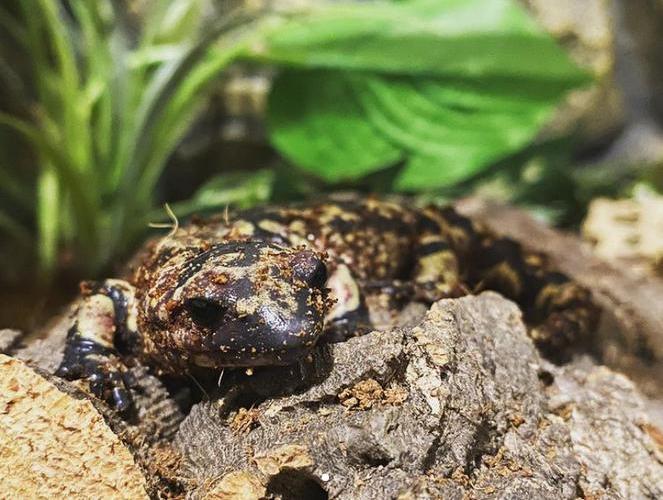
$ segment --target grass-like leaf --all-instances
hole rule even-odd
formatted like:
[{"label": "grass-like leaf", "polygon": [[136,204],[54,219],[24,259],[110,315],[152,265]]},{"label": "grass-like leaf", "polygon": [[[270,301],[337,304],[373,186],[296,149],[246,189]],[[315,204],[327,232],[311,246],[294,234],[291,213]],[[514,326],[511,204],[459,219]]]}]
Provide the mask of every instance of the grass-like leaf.
[{"label": "grass-like leaf", "polygon": [[[125,251],[145,229],[154,201],[155,186],[170,154],[186,132],[204,101],[206,88],[243,49],[250,26],[262,19],[242,11],[228,11],[222,16],[203,18],[206,2],[202,0],[157,0],[146,5],[142,29],[136,30],[128,26],[123,12],[110,0],[83,0],[67,3],[67,10],[59,0],[20,0],[17,18],[0,6],[0,24],[28,60],[30,85],[16,87],[32,88],[34,101],[22,117],[0,112],[0,126],[17,134],[33,148],[38,166],[34,191],[35,245],[43,270],[47,273],[55,268],[59,251],[66,245],[73,250],[85,274],[95,274],[119,254]],[[13,182],[1,188],[15,197],[24,197],[24,192]],[[8,224],[6,219],[1,228],[16,232],[19,223]],[[227,36],[226,50],[218,50],[216,43]],[[5,70],[1,76],[9,82],[17,76]],[[5,167],[0,173],[12,176]]]}]

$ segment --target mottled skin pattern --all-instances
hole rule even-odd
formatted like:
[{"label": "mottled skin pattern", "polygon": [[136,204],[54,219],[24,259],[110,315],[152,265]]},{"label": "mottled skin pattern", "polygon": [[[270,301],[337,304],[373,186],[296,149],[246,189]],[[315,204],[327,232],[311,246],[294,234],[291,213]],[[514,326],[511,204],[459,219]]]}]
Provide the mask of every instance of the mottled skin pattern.
[{"label": "mottled skin pattern", "polygon": [[499,291],[521,304],[533,341],[550,357],[560,357],[572,346],[587,340],[599,316],[588,291],[548,267],[542,256],[523,251],[517,243],[490,235],[450,208],[419,208],[374,198],[338,197],[317,202],[283,207],[265,207],[193,223],[148,246],[146,256],[129,281],[113,280],[84,285],[82,302],[72,320],[64,359],[57,373],[69,379],[88,379],[92,392],[122,411],[131,407],[131,381],[125,366],[139,360],[164,373],[185,374],[193,365],[214,368],[293,364],[310,353],[318,341],[339,341],[371,330],[367,302],[377,296],[398,307],[399,298],[429,302],[488,289]]}]

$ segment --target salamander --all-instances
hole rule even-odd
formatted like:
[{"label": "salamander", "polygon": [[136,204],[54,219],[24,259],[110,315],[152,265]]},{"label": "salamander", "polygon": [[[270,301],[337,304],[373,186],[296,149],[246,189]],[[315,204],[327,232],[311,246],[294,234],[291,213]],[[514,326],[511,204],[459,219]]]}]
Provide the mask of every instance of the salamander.
[{"label": "salamander", "polygon": [[67,379],[87,379],[91,392],[122,412],[133,405],[127,363],[137,361],[153,367],[160,373],[185,374],[194,366],[216,369],[295,364],[322,342],[340,342],[351,336],[365,334],[373,329],[367,304],[377,296],[388,297],[399,308],[400,298],[427,303],[492,289],[519,303],[532,340],[546,356],[555,357],[588,340],[600,314],[589,291],[551,267],[542,255],[527,251],[514,241],[497,237],[449,207],[418,207],[409,203],[370,196],[340,196],[284,206],[265,206],[190,222],[164,237],[146,244],[141,261],[129,278],[83,283],[79,305],[72,316],[64,357],[57,374]]}]

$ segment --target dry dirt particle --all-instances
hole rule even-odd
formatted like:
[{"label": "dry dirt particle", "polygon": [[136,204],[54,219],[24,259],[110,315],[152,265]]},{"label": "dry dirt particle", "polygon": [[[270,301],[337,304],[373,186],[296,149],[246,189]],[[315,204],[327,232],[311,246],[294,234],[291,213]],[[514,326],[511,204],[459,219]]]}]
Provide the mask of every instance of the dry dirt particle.
[{"label": "dry dirt particle", "polygon": [[260,412],[257,410],[252,408],[248,409],[244,408],[240,408],[234,416],[229,420],[229,426],[235,433],[247,433],[252,429],[259,425]]},{"label": "dry dirt particle", "polygon": [[342,405],[349,409],[354,408],[365,410],[371,408],[375,404],[382,400],[384,393],[382,386],[375,379],[367,379],[359,382],[352,387],[344,389],[339,395],[339,399]]},{"label": "dry dirt particle", "polygon": [[145,480],[129,451],[108,427],[101,416],[89,401],[76,399],[64,393],[21,361],[0,354],[0,492],[10,498],[147,498]]},{"label": "dry dirt particle", "polygon": [[400,386],[396,386],[385,389],[374,379],[371,378],[361,381],[351,387],[342,390],[338,396],[340,403],[345,407],[349,409],[367,410],[377,404],[382,403],[393,405],[400,405],[408,398],[407,390]]}]

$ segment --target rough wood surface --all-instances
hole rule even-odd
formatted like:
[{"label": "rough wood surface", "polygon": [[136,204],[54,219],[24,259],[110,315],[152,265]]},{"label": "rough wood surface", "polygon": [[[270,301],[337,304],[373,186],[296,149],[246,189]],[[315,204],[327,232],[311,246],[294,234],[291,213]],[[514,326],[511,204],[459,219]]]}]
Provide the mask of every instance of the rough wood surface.
[{"label": "rough wood surface", "polygon": [[273,370],[259,371],[245,380],[241,398],[226,394],[194,406],[176,435],[175,444],[183,456],[181,473],[199,499],[221,488],[292,498],[370,499],[375,498],[577,498],[578,494],[630,498],[655,498],[663,495],[663,469],[655,437],[658,427],[647,419],[637,389],[625,378],[586,360],[561,369],[542,360],[527,337],[516,305],[491,292],[479,296],[437,302],[419,326],[374,333],[327,347],[313,361],[309,380],[297,391],[269,396],[248,390],[286,382],[290,374]]},{"label": "rough wood surface", "polygon": [[[58,496],[76,489],[72,496],[105,496],[108,482],[121,481],[153,496],[174,494],[197,498],[314,498],[576,498],[578,494],[610,498],[655,498],[663,496],[663,437],[659,423],[648,417],[642,398],[632,382],[583,356],[560,368],[541,359],[528,337],[516,305],[491,292],[479,296],[440,301],[419,322],[420,312],[411,313],[401,326],[318,348],[314,357],[297,367],[257,369],[250,375],[238,370],[200,380],[208,395],[185,415],[157,378],[145,372],[140,377],[145,388],[136,401],[153,411],[142,411],[137,422],[113,426],[134,453],[134,459],[119,441],[111,450],[95,444],[92,461],[81,464],[82,449],[94,440],[96,425],[110,432],[89,401],[68,397],[67,382],[51,383],[18,361],[3,357],[2,371],[21,369],[18,376],[1,375],[3,395],[15,390],[29,395],[21,404],[0,402],[0,418],[5,448],[12,450],[20,442],[45,442],[19,458],[20,467],[3,458],[1,467],[12,463],[13,476],[0,469],[0,481],[10,482],[24,496],[47,480]],[[61,335],[55,335],[18,351],[47,367],[56,366],[61,354]],[[77,476],[62,474],[17,480],[30,462],[26,475],[35,472],[34,464],[53,462],[59,467],[74,466]],[[108,462],[135,468],[138,461],[149,477],[136,483],[123,470],[118,477]],[[105,477],[90,485],[86,468],[101,468]],[[90,418],[60,417],[83,404]],[[54,420],[59,424],[49,427],[42,423]],[[28,425],[35,418],[43,427]],[[50,395],[44,404],[42,393]]]},{"label": "rough wood surface", "polygon": [[146,482],[131,453],[105,423],[103,418],[89,401],[76,399],[61,390],[19,360],[0,355],[0,490],[5,498],[146,498]]},{"label": "rough wood surface", "polygon": [[[148,436],[151,441],[172,438],[178,427],[183,415],[178,405],[178,401],[172,398],[161,381],[156,377],[148,373],[148,369],[143,366],[137,366],[131,369],[135,377],[139,382],[140,391],[136,393],[134,399],[138,409],[138,418],[136,422],[134,431],[140,434]],[[49,327],[48,334],[12,351],[11,354],[17,358],[48,373],[54,373],[62,360],[67,331],[70,326],[70,314],[75,305],[71,305],[57,320],[53,321]],[[178,395],[178,397],[186,397],[186,395]]]},{"label": "rough wood surface", "polygon": [[455,204],[461,212],[483,222],[494,232],[517,240],[525,246],[548,255],[555,266],[591,290],[603,309],[602,322],[595,345],[597,355],[608,365],[624,371],[637,378],[643,390],[650,394],[663,395],[659,382],[663,371],[663,280],[652,277],[639,276],[624,268],[617,268],[595,256],[589,247],[576,237],[559,232],[540,223],[524,212],[515,208],[476,198],[469,198]]}]

